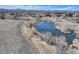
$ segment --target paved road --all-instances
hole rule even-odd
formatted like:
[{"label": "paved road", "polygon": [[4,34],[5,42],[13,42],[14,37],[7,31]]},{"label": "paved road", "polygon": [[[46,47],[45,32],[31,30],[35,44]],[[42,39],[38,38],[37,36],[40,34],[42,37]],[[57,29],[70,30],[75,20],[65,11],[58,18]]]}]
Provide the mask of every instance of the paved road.
[{"label": "paved road", "polygon": [[25,53],[23,54],[27,53],[26,54],[30,53],[28,54],[33,53],[35,53],[35,51],[33,47],[23,38],[20,32],[20,30],[19,26],[22,21],[23,20],[0,20],[0,54],[4,53],[3,54],[7,53],[5,54],[14,53],[20,54],[18,53]]}]

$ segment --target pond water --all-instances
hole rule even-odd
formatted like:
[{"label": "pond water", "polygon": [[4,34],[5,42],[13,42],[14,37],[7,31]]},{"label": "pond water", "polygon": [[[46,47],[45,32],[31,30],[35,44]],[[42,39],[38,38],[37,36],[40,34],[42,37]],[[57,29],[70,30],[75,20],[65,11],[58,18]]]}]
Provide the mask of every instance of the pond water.
[{"label": "pond water", "polygon": [[48,22],[40,21],[41,22],[37,22],[36,27],[37,31],[40,32],[51,32],[53,34],[51,35],[57,36],[64,35],[66,39],[66,41],[71,43],[76,37],[76,34],[74,32],[68,33],[66,34],[57,29],[52,22]]}]

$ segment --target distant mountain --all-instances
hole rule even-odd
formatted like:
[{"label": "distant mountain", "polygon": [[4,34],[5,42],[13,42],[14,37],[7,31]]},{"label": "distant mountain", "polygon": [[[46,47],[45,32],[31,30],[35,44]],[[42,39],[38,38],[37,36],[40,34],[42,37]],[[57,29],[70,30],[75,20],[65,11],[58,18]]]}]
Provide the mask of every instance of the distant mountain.
[{"label": "distant mountain", "polygon": [[5,13],[10,12],[20,12],[33,11],[37,11],[38,12],[39,11],[44,12],[42,11],[49,12],[79,12],[79,10],[31,10],[19,9],[0,9],[0,12],[7,12]]}]

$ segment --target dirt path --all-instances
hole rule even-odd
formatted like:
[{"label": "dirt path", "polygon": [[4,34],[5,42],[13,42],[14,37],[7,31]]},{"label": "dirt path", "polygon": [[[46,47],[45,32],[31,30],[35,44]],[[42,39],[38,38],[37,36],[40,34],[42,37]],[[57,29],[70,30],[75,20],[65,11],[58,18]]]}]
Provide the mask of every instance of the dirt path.
[{"label": "dirt path", "polygon": [[0,20],[0,54],[3,53],[7,53],[5,54],[12,53],[35,53],[35,49],[23,38],[20,32],[20,26],[19,26],[22,21],[23,20]]}]

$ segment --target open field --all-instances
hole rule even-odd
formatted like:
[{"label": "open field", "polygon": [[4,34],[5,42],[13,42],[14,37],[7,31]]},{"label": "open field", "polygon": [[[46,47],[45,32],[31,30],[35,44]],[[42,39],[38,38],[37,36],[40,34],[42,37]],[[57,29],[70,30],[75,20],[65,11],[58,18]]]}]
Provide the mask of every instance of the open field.
[{"label": "open field", "polygon": [[[51,54],[49,53],[63,54],[65,53],[66,54],[70,53],[68,54],[77,53],[78,55],[79,51],[79,12],[54,12],[38,11],[20,11],[18,12],[7,12],[9,13],[4,12],[0,13],[0,53],[9,54],[9,53],[20,54],[20,53],[23,54],[21,53],[28,54],[43,53]],[[40,21],[51,22],[53,23],[56,29],[61,31],[62,32],[66,34],[62,35],[58,36],[58,37],[51,34],[51,32],[42,33],[38,31],[37,30],[35,26],[35,25],[38,21],[39,23]],[[76,37],[74,40],[73,38],[70,44],[67,40],[66,42],[66,39],[64,35],[66,35],[70,33],[72,32],[70,31],[74,31],[76,33]],[[71,34],[70,36],[72,37]]]}]

